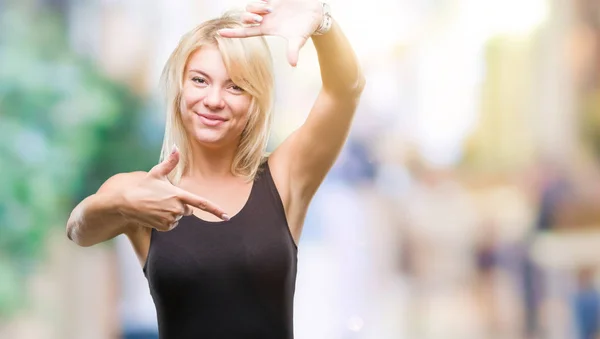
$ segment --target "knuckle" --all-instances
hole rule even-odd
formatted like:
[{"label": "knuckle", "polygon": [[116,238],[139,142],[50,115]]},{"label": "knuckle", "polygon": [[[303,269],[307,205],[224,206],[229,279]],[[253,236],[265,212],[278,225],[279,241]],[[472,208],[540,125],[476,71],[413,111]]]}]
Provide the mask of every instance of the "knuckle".
[{"label": "knuckle", "polygon": [[174,216],[170,214],[171,215],[161,217],[160,220],[160,224],[162,227],[166,227],[168,228],[175,220]]},{"label": "knuckle", "polygon": [[151,168],[148,172],[146,176],[146,178],[150,178],[154,177],[159,170],[160,169],[159,165],[155,165],[155,166]]},{"label": "knuckle", "polygon": [[176,216],[180,215],[184,213],[184,209],[183,206],[175,206],[171,212],[174,216]]}]

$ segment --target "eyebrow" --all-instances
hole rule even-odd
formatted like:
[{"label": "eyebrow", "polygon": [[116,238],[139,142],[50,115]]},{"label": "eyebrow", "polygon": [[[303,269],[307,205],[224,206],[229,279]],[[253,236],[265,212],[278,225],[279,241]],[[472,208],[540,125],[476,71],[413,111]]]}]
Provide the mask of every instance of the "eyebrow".
[{"label": "eyebrow", "polygon": [[[210,80],[211,80],[211,78],[208,74],[203,71],[196,69],[191,69],[187,72],[192,73],[197,73],[205,77]],[[228,78],[225,82],[233,82],[232,80]]]}]

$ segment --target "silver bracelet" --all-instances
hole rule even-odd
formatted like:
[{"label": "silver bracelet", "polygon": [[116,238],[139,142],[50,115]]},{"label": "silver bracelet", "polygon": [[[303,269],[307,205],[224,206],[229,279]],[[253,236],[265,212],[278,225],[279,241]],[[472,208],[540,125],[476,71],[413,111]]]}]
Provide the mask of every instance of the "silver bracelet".
[{"label": "silver bracelet", "polygon": [[314,35],[322,35],[328,32],[331,28],[333,21],[331,14],[331,10],[329,4],[325,2],[321,2],[322,7],[323,11],[323,16],[322,21],[318,28],[317,28],[313,34]]}]

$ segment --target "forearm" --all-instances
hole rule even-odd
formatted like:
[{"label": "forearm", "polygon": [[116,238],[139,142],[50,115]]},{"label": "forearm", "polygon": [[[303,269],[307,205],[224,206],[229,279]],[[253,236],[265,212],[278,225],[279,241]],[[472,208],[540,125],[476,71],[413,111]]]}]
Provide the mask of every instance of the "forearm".
[{"label": "forearm", "polygon": [[317,52],[320,67],[323,89],[333,94],[351,95],[358,95],[362,92],[365,82],[358,60],[348,40],[335,20],[334,19],[331,29],[325,35],[313,35],[312,39]]},{"label": "forearm", "polygon": [[68,220],[66,229],[68,238],[80,246],[87,247],[110,239],[124,232],[127,222],[119,210],[119,197],[113,193],[97,193],[86,198],[74,208]]}]

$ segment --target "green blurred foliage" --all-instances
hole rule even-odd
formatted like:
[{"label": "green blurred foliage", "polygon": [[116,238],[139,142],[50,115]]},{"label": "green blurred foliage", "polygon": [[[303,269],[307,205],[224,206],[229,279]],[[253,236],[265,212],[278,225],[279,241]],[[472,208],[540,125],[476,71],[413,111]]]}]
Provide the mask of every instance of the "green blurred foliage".
[{"label": "green blurred foliage", "polygon": [[157,160],[162,131],[148,119],[143,119],[154,106],[144,106],[143,101],[124,86],[109,79],[91,62],[69,51],[64,21],[60,14],[39,8],[31,9],[25,5],[4,6],[0,17],[0,319],[8,317],[27,303],[25,284],[26,279],[44,255],[44,240],[52,229],[64,228],[71,209],[84,197],[95,191],[104,180],[118,172],[149,169]]}]

